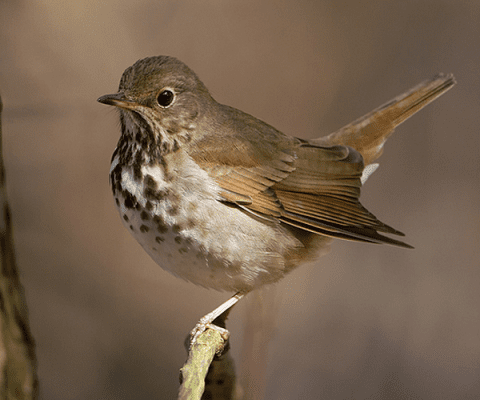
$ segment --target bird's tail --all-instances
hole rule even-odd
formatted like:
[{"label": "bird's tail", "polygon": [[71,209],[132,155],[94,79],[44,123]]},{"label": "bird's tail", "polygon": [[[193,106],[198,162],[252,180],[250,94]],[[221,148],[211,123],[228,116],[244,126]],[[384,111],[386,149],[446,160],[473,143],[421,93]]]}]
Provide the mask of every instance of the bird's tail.
[{"label": "bird's tail", "polygon": [[431,102],[446,92],[456,83],[452,74],[439,74],[431,79],[423,82],[388,102],[371,112],[331,134],[317,140],[322,143],[347,145],[354,148],[361,153],[364,159],[365,165],[372,164],[382,153],[384,144],[386,140],[396,127]]}]

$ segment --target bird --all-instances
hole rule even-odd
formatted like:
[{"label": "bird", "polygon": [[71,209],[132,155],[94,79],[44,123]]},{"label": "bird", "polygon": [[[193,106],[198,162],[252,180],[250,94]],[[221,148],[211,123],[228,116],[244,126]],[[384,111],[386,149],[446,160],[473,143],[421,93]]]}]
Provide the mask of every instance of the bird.
[{"label": "bird", "polygon": [[361,186],[379,165],[375,162],[382,153],[385,141],[398,125],[451,88],[456,83],[452,74],[440,74],[423,82],[350,124],[329,135],[313,139],[304,139],[284,134],[270,125],[235,108],[217,102],[204,84],[186,64],[171,56],[155,56],[142,59],[126,69],[121,78],[117,93],[105,95],[97,99],[101,103],[116,107],[119,111],[121,134],[111,160],[109,179],[115,203],[125,227],[158,265],[174,275],[201,286],[236,293],[229,300],[200,320],[198,332],[212,325],[212,321],[252,290],[277,282],[300,265],[313,260],[326,251],[334,238],[368,243],[387,244],[405,248],[413,247],[398,239],[404,234],[379,220],[359,202]]}]

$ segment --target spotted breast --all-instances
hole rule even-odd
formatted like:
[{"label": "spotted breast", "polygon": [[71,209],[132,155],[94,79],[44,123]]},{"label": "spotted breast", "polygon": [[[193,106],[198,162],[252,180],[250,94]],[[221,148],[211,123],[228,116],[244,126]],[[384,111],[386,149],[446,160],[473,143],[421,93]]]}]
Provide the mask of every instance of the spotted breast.
[{"label": "spotted breast", "polygon": [[[113,158],[110,171],[110,181],[116,205],[124,225],[156,263],[173,274],[199,285],[228,291],[249,290],[267,282],[274,282],[281,278],[292,266],[285,262],[286,255],[294,248],[303,248],[302,244],[288,233],[285,227],[276,222],[263,220],[240,209],[229,207],[222,203],[218,194],[220,187],[182,151],[176,151],[173,161],[167,154],[164,161],[142,166],[122,165],[119,161],[121,157],[117,152]],[[174,165],[175,171],[168,171]]]}]

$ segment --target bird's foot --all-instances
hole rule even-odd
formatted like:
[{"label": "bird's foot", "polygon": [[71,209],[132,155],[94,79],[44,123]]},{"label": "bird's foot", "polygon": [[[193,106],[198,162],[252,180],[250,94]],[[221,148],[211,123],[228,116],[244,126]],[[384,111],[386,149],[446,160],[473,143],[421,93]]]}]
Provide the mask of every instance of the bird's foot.
[{"label": "bird's foot", "polygon": [[218,319],[220,324],[225,324],[225,320],[229,312],[234,305],[243,297],[244,297],[245,293],[238,292],[228,300],[222,304],[214,310],[208,314],[201,318],[190,333],[190,350],[201,334],[208,329],[214,329],[220,333],[225,342],[228,340],[230,334],[228,330],[224,327],[219,326],[213,323],[214,321]]}]

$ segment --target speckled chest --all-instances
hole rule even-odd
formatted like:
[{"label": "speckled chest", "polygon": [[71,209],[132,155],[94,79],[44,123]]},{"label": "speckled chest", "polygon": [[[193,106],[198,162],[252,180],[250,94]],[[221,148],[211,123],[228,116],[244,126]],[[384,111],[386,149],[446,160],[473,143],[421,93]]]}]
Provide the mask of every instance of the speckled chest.
[{"label": "speckled chest", "polygon": [[113,158],[110,173],[110,180],[116,205],[124,225],[158,265],[177,276],[202,286],[223,290],[249,290],[261,284],[276,281],[285,274],[285,252],[298,245],[297,241],[287,235],[284,229],[278,224],[272,226],[250,216],[240,209],[223,204],[219,195],[220,189],[212,178],[185,154],[180,151],[160,163],[137,166],[122,164],[118,155]]},{"label": "speckled chest", "polygon": [[113,159],[110,172],[110,182],[117,207],[124,225],[156,262],[164,268],[176,274],[176,265],[180,258],[182,263],[188,262],[190,258],[201,259],[204,255],[199,244],[207,233],[204,229],[202,222],[203,217],[198,212],[200,200],[215,202],[215,188],[199,184],[202,180],[196,176],[198,171],[188,174],[189,164],[176,163],[180,170],[176,169],[169,171],[164,162],[148,165],[138,166],[121,164],[118,156]]}]

